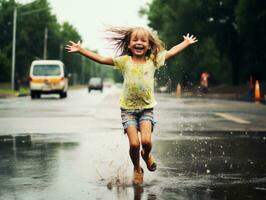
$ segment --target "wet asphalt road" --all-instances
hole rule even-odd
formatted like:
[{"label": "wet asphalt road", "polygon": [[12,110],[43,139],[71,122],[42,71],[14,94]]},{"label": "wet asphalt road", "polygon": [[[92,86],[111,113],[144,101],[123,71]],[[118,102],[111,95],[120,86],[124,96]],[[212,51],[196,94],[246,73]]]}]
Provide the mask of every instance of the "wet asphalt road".
[{"label": "wet asphalt road", "polygon": [[152,174],[144,168],[145,172],[144,185],[140,187],[131,187],[132,166],[128,154],[128,144],[126,136],[122,132],[118,102],[119,90],[115,88],[107,88],[103,93],[95,92],[88,94],[86,89],[70,91],[68,99],[60,99],[56,96],[45,96],[41,99],[32,101],[29,97],[5,99],[0,99],[0,200],[13,199],[110,199],[237,199],[262,199],[266,197],[266,161],[265,157],[266,145],[266,106],[244,102],[217,100],[176,98],[170,95],[157,94],[158,105],[155,110],[155,116],[158,122],[153,137],[154,144],[153,153],[158,163],[158,170]]}]

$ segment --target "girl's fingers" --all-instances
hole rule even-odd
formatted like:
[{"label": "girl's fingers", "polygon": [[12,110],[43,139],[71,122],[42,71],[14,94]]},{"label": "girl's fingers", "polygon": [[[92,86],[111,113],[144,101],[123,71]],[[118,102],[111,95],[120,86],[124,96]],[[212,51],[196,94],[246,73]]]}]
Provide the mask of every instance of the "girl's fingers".
[{"label": "girl's fingers", "polygon": [[77,44],[75,42],[71,41],[68,42],[72,44],[72,45]]},{"label": "girl's fingers", "polygon": [[183,38],[186,40],[190,41],[190,43],[194,43],[198,41],[198,39],[193,35],[189,35],[189,33],[186,34],[188,35],[183,35]]}]

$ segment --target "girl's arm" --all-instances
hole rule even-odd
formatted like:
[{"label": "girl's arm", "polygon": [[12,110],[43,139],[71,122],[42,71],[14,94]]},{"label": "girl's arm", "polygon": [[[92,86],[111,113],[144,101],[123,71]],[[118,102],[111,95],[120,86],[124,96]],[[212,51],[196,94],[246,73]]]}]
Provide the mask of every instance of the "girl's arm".
[{"label": "girl's arm", "polygon": [[190,37],[188,33],[186,36],[183,36],[184,40],[184,41],[173,47],[169,50],[167,51],[166,55],[165,60],[167,60],[173,57],[178,53],[190,45],[196,43],[198,41],[192,34]]},{"label": "girl's arm", "polygon": [[112,57],[110,57],[102,56],[98,54],[88,50],[81,47],[80,42],[79,40],[77,43],[76,43],[72,41],[69,41],[70,44],[66,45],[65,49],[70,53],[72,53],[76,52],[81,54],[87,57],[92,60],[101,64],[112,65],[114,65]]}]

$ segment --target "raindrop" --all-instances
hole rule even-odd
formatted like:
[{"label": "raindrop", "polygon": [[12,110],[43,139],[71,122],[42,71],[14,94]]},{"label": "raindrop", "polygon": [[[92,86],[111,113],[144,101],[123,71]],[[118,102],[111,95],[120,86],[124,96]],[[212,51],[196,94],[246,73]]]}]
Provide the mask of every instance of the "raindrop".
[{"label": "raindrop", "polygon": [[206,173],[209,174],[210,172],[209,168],[208,170],[207,168]]},{"label": "raindrop", "polygon": [[227,160],[223,161],[226,163],[224,164],[227,164]]}]

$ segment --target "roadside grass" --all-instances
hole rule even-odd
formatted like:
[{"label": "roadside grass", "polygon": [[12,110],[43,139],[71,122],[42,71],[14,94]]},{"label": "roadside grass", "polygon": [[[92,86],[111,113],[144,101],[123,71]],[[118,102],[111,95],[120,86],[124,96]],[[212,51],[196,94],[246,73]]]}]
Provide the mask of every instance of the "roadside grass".
[{"label": "roadside grass", "polygon": [[[11,85],[8,83],[0,83],[0,98],[9,97],[14,97],[30,94],[30,91],[29,87],[20,87],[18,91],[13,90],[11,89]],[[85,88],[88,86],[84,85],[71,85],[73,86],[69,86],[69,90],[72,90]]]},{"label": "roadside grass", "polygon": [[77,89],[82,89],[87,87],[87,85],[83,84],[85,85],[79,85],[81,84],[77,85],[72,85],[70,86],[69,84],[69,89],[71,90],[74,89],[72,90]]},{"label": "roadside grass", "polygon": [[20,87],[20,89],[18,91],[12,90],[10,84],[6,83],[0,83],[0,97],[9,97],[13,96],[15,97],[21,95],[29,94],[29,92],[30,92],[28,87]]}]

